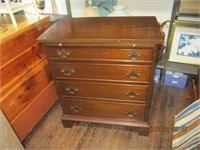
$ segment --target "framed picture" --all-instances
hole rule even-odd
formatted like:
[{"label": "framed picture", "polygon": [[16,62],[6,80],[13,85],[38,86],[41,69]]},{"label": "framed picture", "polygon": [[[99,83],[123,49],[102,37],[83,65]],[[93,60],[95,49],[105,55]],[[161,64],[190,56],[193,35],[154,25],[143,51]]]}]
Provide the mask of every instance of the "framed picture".
[{"label": "framed picture", "polygon": [[169,61],[196,65],[200,65],[200,24],[195,23],[191,22],[184,22],[178,21],[173,24],[171,35],[169,41]]}]

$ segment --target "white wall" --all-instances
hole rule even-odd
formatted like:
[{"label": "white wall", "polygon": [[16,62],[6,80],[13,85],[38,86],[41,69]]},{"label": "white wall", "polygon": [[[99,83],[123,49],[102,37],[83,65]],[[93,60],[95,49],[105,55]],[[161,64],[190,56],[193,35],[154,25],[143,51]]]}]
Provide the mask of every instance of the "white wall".
[{"label": "white wall", "polygon": [[171,14],[174,0],[118,0],[118,5],[124,5],[126,6],[126,10],[130,12],[134,16],[156,16],[159,22],[164,22],[165,20],[169,20],[171,18]]},{"label": "white wall", "polygon": [[[131,15],[136,16],[156,16],[158,21],[159,22],[163,22],[167,20],[170,20],[171,16],[172,9],[173,3],[174,0],[118,0],[118,5],[125,5],[126,7],[126,11],[128,11]],[[85,6],[85,0],[70,0],[71,5],[72,17],[82,17]],[[168,35],[169,24],[166,24],[166,25],[163,29],[166,35]],[[165,41],[166,43],[166,40]]]}]

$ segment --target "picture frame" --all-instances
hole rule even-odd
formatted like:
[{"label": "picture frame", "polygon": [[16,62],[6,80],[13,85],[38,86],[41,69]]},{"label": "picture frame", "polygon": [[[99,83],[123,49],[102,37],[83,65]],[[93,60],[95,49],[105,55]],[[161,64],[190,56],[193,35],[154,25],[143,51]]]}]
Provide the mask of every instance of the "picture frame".
[{"label": "picture frame", "polygon": [[171,34],[169,41],[169,46],[168,44],[169,50],[169,54],[168,61],[176,62],[181,63],[196,65],[200,65],[200,24],[198,23],[182,21],[177,21],[173,23]]}]

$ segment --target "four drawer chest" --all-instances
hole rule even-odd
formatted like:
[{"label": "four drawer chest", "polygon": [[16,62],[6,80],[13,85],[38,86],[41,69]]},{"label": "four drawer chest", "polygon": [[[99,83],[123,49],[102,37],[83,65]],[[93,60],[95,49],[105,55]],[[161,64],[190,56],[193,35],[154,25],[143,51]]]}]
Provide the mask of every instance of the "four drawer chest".
[{"label": "four drawer chest", "polygon": [[58,21],[47,31],[38,38],[38,42],[44,46],[47,57],[56,86],[57,92],[61,101],[63,111],[62,122],[65,127],[71,126],[76,122],[89,122],[122,125],[131,126],[135,127],[148,126],[150,103],[152,95],[154,70],[156,63],[160,45],[162,45],[163,40],[159,25],[155,17],[110,17],[88,18],[70,18],[64,17]]}]

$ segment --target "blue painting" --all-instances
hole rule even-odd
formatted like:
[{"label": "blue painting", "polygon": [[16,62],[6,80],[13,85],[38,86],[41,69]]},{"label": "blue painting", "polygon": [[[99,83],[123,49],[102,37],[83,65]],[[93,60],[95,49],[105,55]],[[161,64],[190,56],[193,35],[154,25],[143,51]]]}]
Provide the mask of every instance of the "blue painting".
[{"label": "blue painting", "polygon": [[194,57],[200,57],[200,35],[195,35],[185,34],[181,34],[179,44],[178,46],[177,55],[189,56]]},{"label": "blue painting", "polygon": [[[92,0],[92,2],[93,6],[97,6],[98,8],[98,10],[101,16],[106,16],[113,11],[113,6],[116,6],[117,4],[117,0]],[[86,8],[88,5],[86,1],[86,3]]]}]

